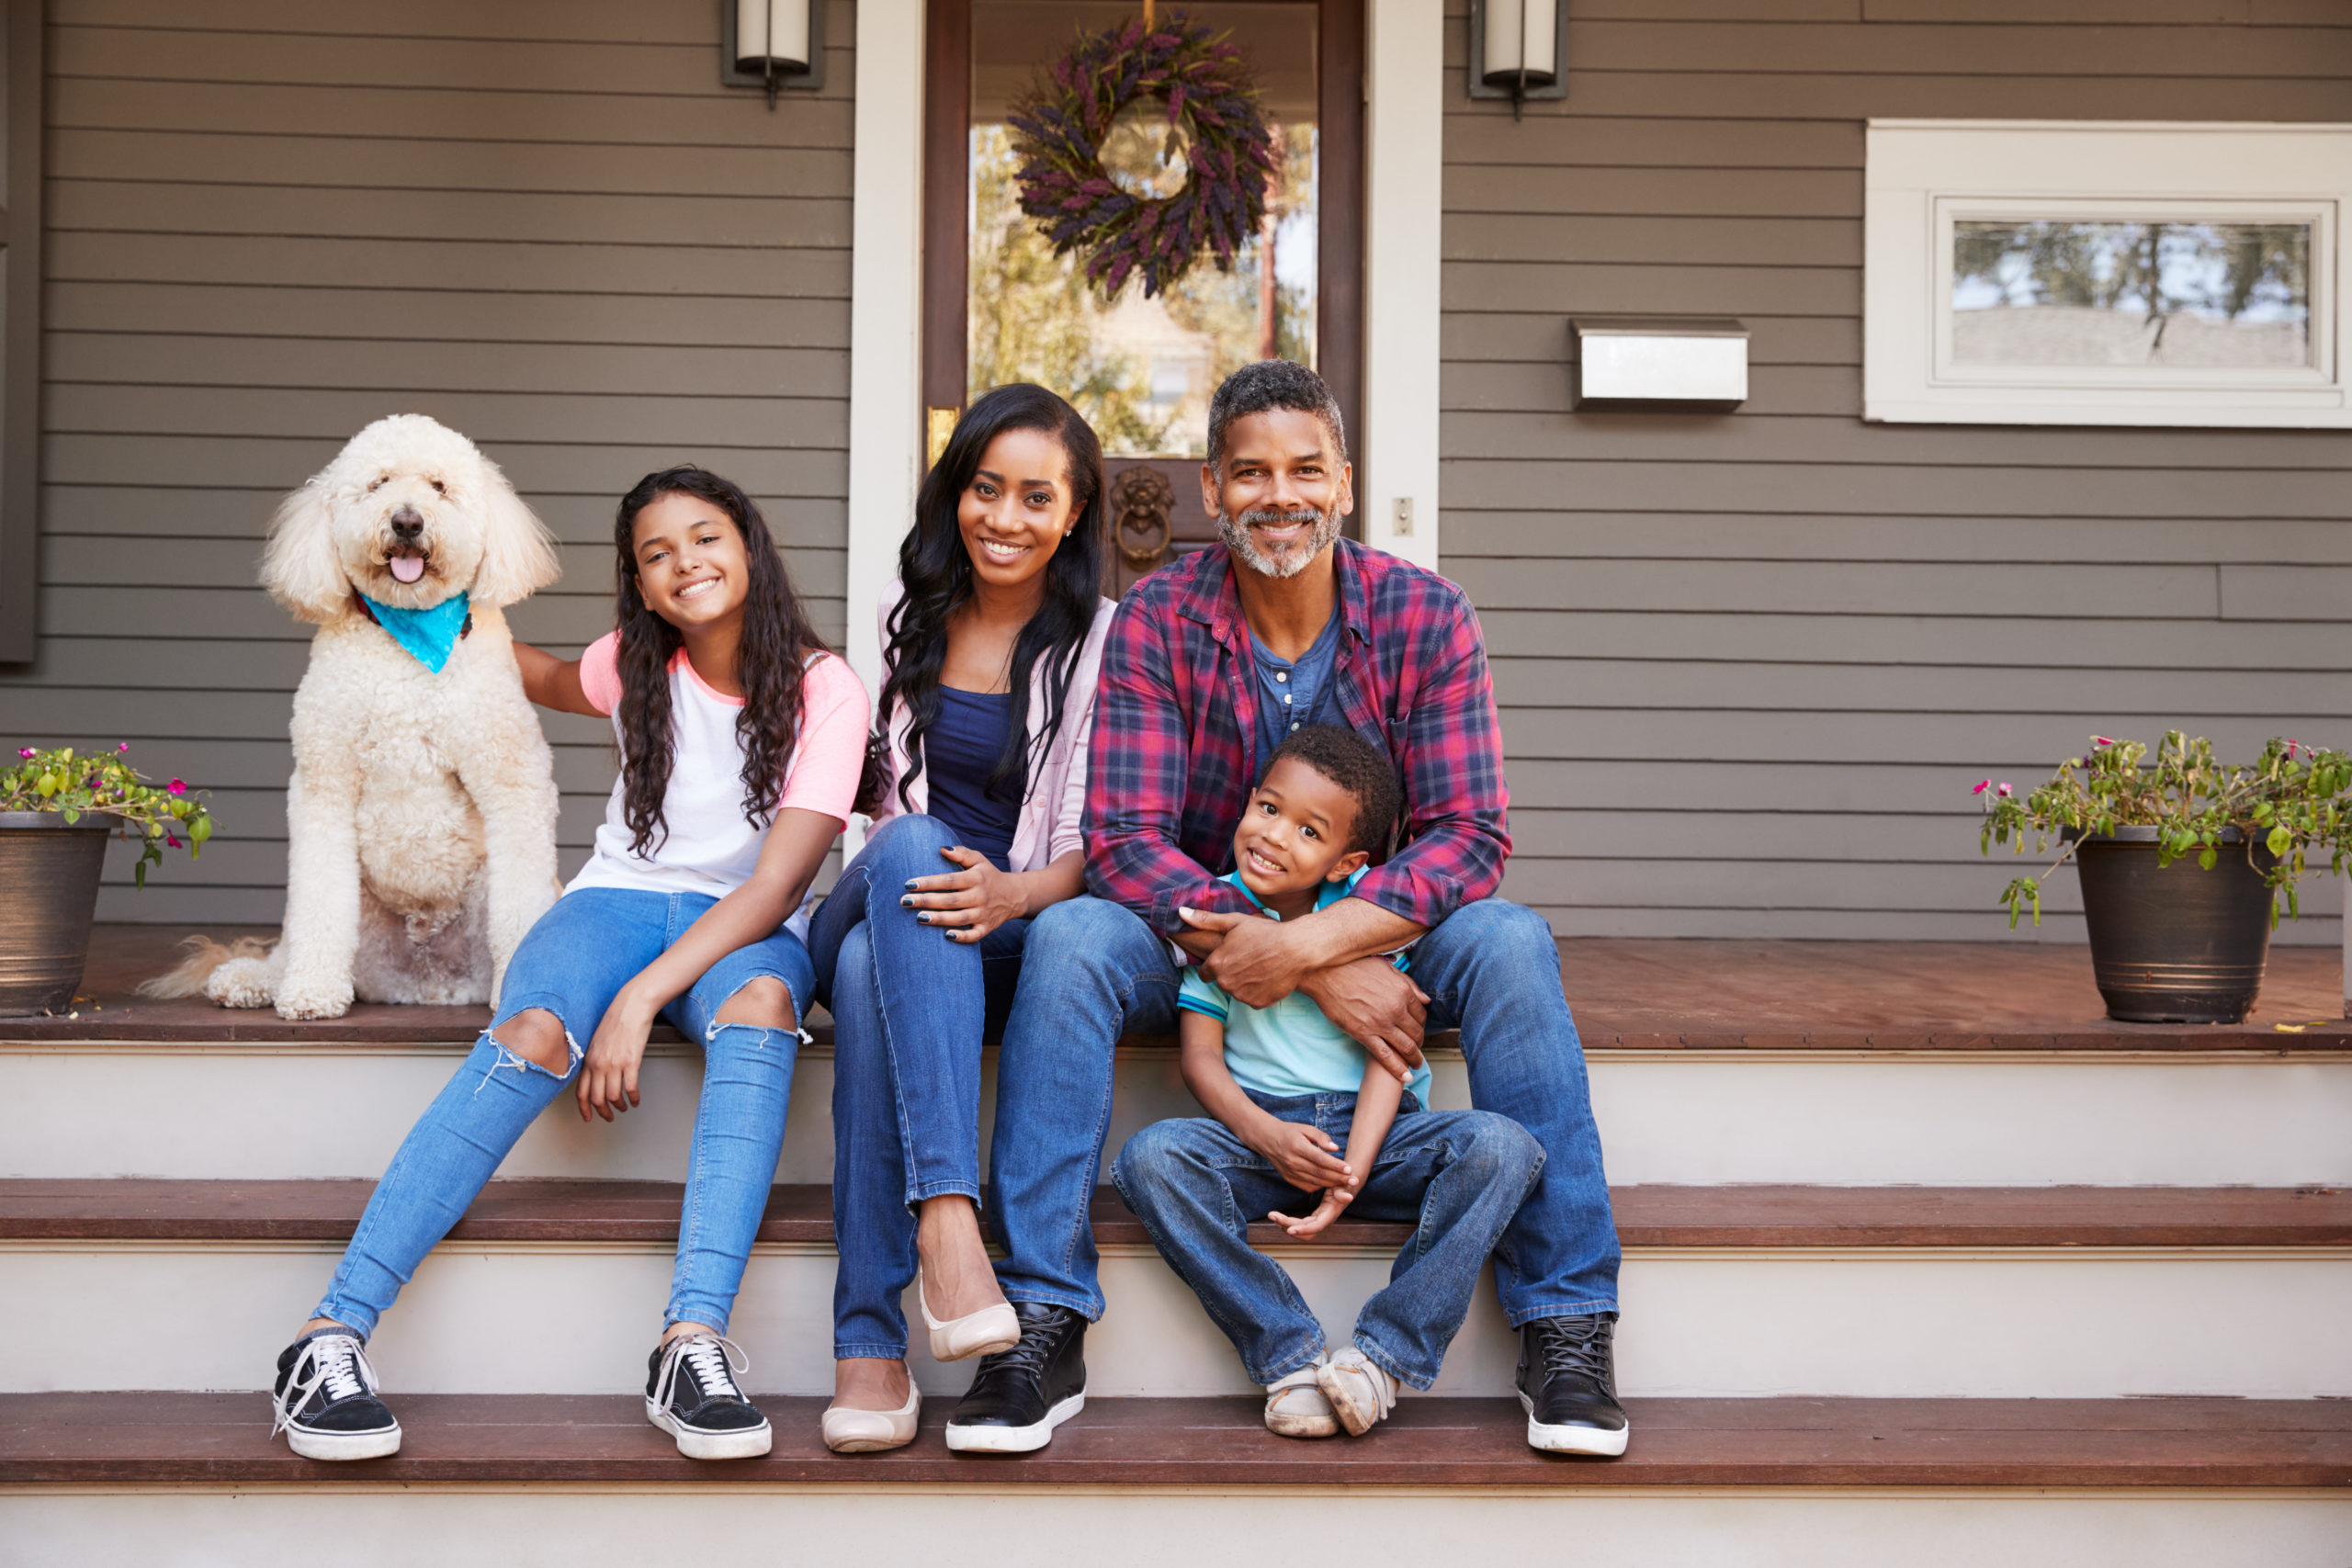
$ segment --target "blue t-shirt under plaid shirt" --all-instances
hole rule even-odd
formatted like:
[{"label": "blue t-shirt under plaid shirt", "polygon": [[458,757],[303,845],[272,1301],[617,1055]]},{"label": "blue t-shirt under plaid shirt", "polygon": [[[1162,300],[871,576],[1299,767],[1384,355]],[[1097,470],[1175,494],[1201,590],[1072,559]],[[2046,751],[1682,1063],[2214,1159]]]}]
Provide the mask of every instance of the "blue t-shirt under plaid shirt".
[{"label": "blue t-shirt under plaid shirt", "polygon": [[[1247,1089],[1275,1097],[1323,1094],[1354,1094],[1362,1085],[1367,1058],[1363,1047],[1329,1021],[1305,993],[1295,991],[1263,1010],[1238,1002],[1193,967],[1186,967],[1180,987],[1178,1008],[1219,1019],[1225,1025],[1224,1059],[1235,1080]],[[1326,883],[1318,891],[1316,907],[1318,910],[1345,897],[1365,872],[1360,870],[1344,884]],[[1429,1107],[1430,1070],[1425,1064],[1415,1070],[1406,1086],[1423,1108]],[[1237,872],[1222,879],[1249,893]],[[1400,970],[1408,966],[1402,952],[1393,960]]]}]

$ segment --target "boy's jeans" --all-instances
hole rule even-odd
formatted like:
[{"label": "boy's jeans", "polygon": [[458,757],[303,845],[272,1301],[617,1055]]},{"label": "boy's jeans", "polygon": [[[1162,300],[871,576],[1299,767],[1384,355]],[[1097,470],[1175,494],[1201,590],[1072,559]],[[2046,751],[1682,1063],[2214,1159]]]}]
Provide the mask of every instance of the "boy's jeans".
[{"label": "boy's jeans", "polygon": [[[1430,1389],[1466,1314],[1480,1269],[1536,1181],[1545,1158],[1538,1141],[1516,1122],[1490,1111],[1420,1111],[1409,1094],[1345,1219],[1403,1222],[1416,1227],[1392,1267],[1390,1283],[1364,1303],[1352,1341],[1374,1362],[1416,1390]],[[1303,1217],[1320,1198],[1290,1187],[1270,1164],[1216,1120],[1191,1119],[1159,1122],[1128,1140],[1114,1167],[1114,1180],[1167,1261],[1188,1283],[1235,1346],[1250,1376],[1262,1386],[1319,1360],[1326,1351],[1322,1328],[1279,1263],[1250,1246],[1246,1227],[1274,1211]],[[1314,1123],[1344,1148],[1354,1107],[1354,1095],[1270,1097],[1244,1092],[1277,1120]]]}]

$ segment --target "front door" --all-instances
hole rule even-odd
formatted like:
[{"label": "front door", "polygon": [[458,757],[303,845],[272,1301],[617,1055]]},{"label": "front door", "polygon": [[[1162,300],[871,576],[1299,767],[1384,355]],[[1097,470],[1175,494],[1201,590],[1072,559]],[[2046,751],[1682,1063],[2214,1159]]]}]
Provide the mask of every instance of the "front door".
[{"label": "front door", "polygon": [[[1123,25],[1143,8],[1121,0],[929,0],[923,376],[928,457],[934,458],[956,413],[978,394],[1012,380],[1033,380],[1065,395],[1093,425],[1104,447],[1113,536],[1106,592],[1116,594],[1175,553],[1213,541],[1216,528],[1199,500],[1208,398],[1236,367],[1264,357],[1287,357],[1317,367],[1332,388],[1351,430],[1360,406],[1363,22],[1363,0],[1217,0],[1159,8],[1229,36],[1255,76],[1261,111],[1273,132],[1279,176],[1269,183],[1267,220],[1225,271],[1204,257],[1170,288],[1148,299],[1136,277],[1109,298],[1086,280],[1077,254],[1057,258],[1037,226],[1021,213],[1008,116],[1017,96],[1070,46],[1078,33]],[[1181,149],[1170,161],[1164,114],[1140,107],[1116,121],[1101,152],[1111,176],[1130,192],[1171,195],[1184,178]]]}]

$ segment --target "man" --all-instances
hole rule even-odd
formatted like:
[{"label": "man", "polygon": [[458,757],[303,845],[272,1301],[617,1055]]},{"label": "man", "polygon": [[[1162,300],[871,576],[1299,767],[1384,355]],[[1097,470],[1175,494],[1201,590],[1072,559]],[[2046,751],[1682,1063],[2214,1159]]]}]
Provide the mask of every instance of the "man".
[{"label": "man", "polygon": [[[1517,1382],[1535,1448],[1591,1455],[1623,1453],[1630,1427],[1614,1394],[1611,1348],[1619,1256],[1582,1057],[1547,922],[1494,895],[1509,849],[1500,739],[1482,638],[1466,598],[1442,578],[1339,536],[1354,500],[1340,412],[1320,378],[1287,361],[1261,361],[1235,373],[1212,400],[1202,493],[1223,538],[1138,582],[1118,612],[1105,650],[1091,751],[1087,897],[1052,906],[1038,917],[1001,1051],[992,1159],[997,1226],[1008,1253],[998,1278],[1023,1321],[1020,1345],[988,1360],[948,1423],[994,1450],[1041,1446],[1083,1399],[1083,1329],[1102,1312],[1088,1212],[1111,1110],[1114,1045],[1123,1032],[1171,1032],[1180,976],[1170,942],[1230,996],[1261,1009],[1299,989],[1400,1079],[1420,1065],[1424,1028],[1460,1027],[1475,1106],[1515,1119],[1544,1145],[1544,1170],[1494,1255],[1499,1298],[1522,1343]],[[1296,921],[1265,921],[1221,874],[1233,869],[1230,841],[1251,784],[1286,733],[1316,722],[1343,723],[1374,742],[1396,765],[1406,795],[1399,846],[1345,897]],[[1383,955],[1416,942],[1408,979]]]}]

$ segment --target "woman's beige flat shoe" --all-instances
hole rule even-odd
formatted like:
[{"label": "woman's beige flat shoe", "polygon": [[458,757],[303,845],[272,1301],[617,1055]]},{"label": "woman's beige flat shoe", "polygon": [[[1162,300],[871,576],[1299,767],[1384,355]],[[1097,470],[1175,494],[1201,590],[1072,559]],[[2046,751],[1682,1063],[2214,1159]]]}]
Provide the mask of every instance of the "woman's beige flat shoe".
[{"label": "woman's beige flat shoe", "polygon": [[1021,1340],[1019,1318],[1011,1305],[1002,1302],[951,1321],[942,1322],[930,1313],[920,1279],[918,1282],[919,1305],[928,1331],[931,1353],[935,1361],[950,1362],[1010,1349]]},{"label": "woman's beige flat shoe", "polygon": [[886,1450],[908,1445],[917,1434],[921,1399],[920,1391],[911,1386],[905,1406],[896,1411],[872,1411],[829,1406],[821,1415],[820,1430],[826,1449],[838,1453],[856,1453]]}]

